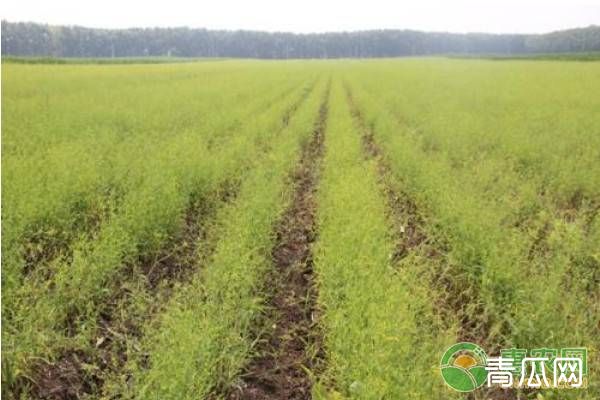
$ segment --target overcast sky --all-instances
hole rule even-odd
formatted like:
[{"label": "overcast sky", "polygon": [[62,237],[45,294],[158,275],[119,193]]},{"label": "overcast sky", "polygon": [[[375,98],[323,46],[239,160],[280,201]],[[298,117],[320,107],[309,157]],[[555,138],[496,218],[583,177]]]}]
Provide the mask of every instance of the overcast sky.
[{"label": "overcast sky", "polygon": [[25,21],[109,28],[186,26],[219,29],[247,29],[273,31],[314,32],[392,28],[432,31],[514,33],[539,33],[594,24],[600,25],[600,0],[379,0],[293,0],[214,0],[210,1],[194,0],[129,1],[125,0],[4,0],[0,10],[2,19],[13,21]]}]

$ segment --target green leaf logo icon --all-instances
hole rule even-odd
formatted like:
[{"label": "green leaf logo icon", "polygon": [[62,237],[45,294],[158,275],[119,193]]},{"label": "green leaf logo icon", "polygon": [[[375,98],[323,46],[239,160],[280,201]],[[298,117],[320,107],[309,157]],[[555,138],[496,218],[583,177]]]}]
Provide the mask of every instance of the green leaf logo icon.
[{"label": "green leaf logo icon", "polygon": [[470,392],[478,388],[483,385],[487,378],[487,372],[485,368],[487,360],[487,356],[483,349],[475,344],[467,342],[461,342],[450,347],[444,354],[441,360],[440,366],[442,376],[446,384],[455,390],[462,392]]}]

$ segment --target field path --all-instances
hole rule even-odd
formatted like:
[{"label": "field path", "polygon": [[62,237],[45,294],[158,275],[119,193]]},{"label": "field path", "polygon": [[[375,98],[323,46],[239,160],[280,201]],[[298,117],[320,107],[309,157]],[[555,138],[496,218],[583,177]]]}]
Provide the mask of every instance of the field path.
[{"label": "field path", "polygon": [[[366,159],[375,161],[378,174],[378,180],[387,200],[387,206],[388,218],[393,228],[395,246],[392,259],[393,263],[407,256],[411,251],[431,241],[424,229],[424,222],[415,202],[407,194],[400,191],[393,182],[394,178],[391,168],[386,161],[382,150],[375,140],[374,133],[365,120],[360,110],[354,101],[353,95],[349,86],[345,84],[346,98],[353,118],[361,136],[362,149]],[[430,247],[428,256],[433,257],[439,252],[435,249]]]},{"label": "field path", "polygon": [[[189,285],[194,273],[206,267],[214,253],[219,233],[215,226],[215,220],[222,209],[235,203],[242,179],[236,172],[226,176],[212,192],[191,195],[181,221],[182,228],[158,254],[140,254],[132,261],[124,263],[120,280],[110,287],[111,298],[105,302],[95,322],[97,327],[89,338],[89,347],[87,351],[74,346],[62,350],[56,360],[49,361],[41,359],[32,366],[30,395],[35,398],[52,399],[78,399],[86,395],[101,394],[106,380],[111,381],[115,375],[124,374],[132,346],[138,348],[144,334],[143,327],[164,310],[168,300],[183,286]],[[303,90],[282,115],[278,134],[287,129],[291,119],[316,87],[314,81]],[[257,157],[264,157],[270,149],[257,146]],[[147,298],[145,302],[135,301],[136,297]],[[71,336],[75,336],[76,330],[73,326]]]},{"label": "field path", "polygon": [[[412,255],[419,254],[430,261],[440,263],[448,263],[443,258],[446,251],[444,243],[430,235],[425,226],[426,223],[415,201],[401,187],[397,177],[386,159],[384,152],[377,142],[373,130],[356,104],[350,87],[345,84],[346,98],[353,118],[361,136],[362,151],[366,159],[374,161],[376,165],[378,182],[386,199],[387,217],[391,224],[394,243],[394,251],[392,255],[392,265],[398,267],[401,260]],[[481,337],[486,337],[488,326],[477,325],[463,309],[471,302],[477,302],[477,297],[472,298],[460,290],[460,286],[443,272],[432,273],[426,280],[427,284],[430,288],[442,288],[429,291],[434,309],[445,322],[450,326],[455,322],[451,320],[454,314],[460,315],[458,321],[459,327],[457,341],[467,341],[474,342],[481,341]],[[489,399],[508,400],[517,399],[517,392],[496,389],[484,389],[484,398]],[[475,394],[471,394],[468,398],[476,399]],[[432,322],[428,320],[427,324],[433,326]]]},{"label": "field path", "polygon": [[303,149],[301,160],[292,177],[295,189],[293,199],[276,227],[276,243],[271,252],[274,266],[265,283],[266,292],[270,294],[266,319],[269,325],[265,338],[257,344],[257,355],[248,365],[242,376],[243,383],[229,392],[228,399],[309,399],[311,395],[312,380],[306,369],[311,370],[319,356],[321,339],[316,327],[315,312],[316,294],[314,287],[313,264],[311,246],[316,237],[315,230],[316,200],[315,195],[319,174],[319,167],[324,148],[324,133],[327,121],[329,89],[327,89],[320,109],[313,136]]}]

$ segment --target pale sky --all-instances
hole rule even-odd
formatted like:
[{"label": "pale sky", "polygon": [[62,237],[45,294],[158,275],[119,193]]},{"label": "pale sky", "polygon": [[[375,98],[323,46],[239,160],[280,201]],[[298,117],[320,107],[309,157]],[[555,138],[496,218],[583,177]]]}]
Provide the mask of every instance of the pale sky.
[{"label": "pale sky", "polygon": [[133,1],[121,0],[4,0],[0,9],[0,17],[9,21],[25,21],[104,28],[151,27],[174,27],[178,26],[201,27],[212,29],[245,29],[271,31],[306,32],[347,31],[388,28],[393,29],[411,29],[429,31],[513,33],[540,33],[569,28],[600,24],[600,0],[370,0],[293,0],[218,0],[208,1],[160,0]]}]

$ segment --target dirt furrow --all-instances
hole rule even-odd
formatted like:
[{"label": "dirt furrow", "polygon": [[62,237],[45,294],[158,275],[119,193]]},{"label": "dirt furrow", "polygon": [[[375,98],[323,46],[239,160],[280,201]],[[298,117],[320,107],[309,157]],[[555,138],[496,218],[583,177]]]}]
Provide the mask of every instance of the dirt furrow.
[{"label": "dirt furrow", "polygon": [[[183,220],[183,226],[177,237],[160,253],[151,257],[140,257],[137,261],[126,266],[122,273],[124,278],[116,282],[117,286],[110,291],[114,294],[101,310],[95,333],[87,349],[65,349],[55,362],[41,361],[32,368],[30,395],[35,398],[56,400],[77,399],[93,393],[99,393],[106,378],[111,374],[120,371],[127,361],[128,347],[138,342],[142,335],[142,325],[160,310],[176,285],[185,282],[204,260],[208,259],[214,248],[214,240],[211,221],[215,218],[218,210],[234,199],[237,193],[238,183],[229,182],[224,184],[215,192],[210,194],[205,198],[197,198],[190,203]],[[141,291],[148,297],[143,304],[139,304]]]},{"label": "dirt furrow", "polygon": [[[379,182],[388,200],[388,217],[393,225],[396,245],[393,257],[395,262],[402,259],[413,249],[423,245],[432,243],[431,239],[424,230],[424,222],[415,202],[408,194],[399,191],[394,187],[391,169],[385,160],[381,150],[374,138],[373,132],[366,122],[361,112],[354,102],[350,87],[345,87],[348,102],[353,116],[362,136],[362,144],[365,157],[376,161]],[[427,246],[431,256],[437,255],[437,250],[431,246]]]},{"label": "dirt furrow", "polygon": [[[374,138],[372,129],[368,125],[354,101],[350,88],[346,85],[346,94],[353,115],[362,133],[363,147],[365,153],[368,158],[376,160],[380,183],[388,201],[388,213],[393,225],[396,244],[394,255],[394,261],[399,261],[411,252],[418,251],[441,266],[447,264],[443,259],[443,255],[449,251],[447,245],[431,236],[424,228],[425,223],[414,200],[407,194],[397,189],[391,169]],[[458,316],[461,327],[459,334],[459,340],[481,342],[487,335],[487,325],[469,318],[466,307],[469,303],[480,304],[477,294],[463,290],[471,286],[467,281],[458,281],[456,277],[465,275],[452,271],[452,265],[446,265],[447,268],[442,268],[428,277],[439,296],[434,299],[436,306],[443,318],[446,313],[454,316]]]},{"label": "dirt furrow", "polygon": [[[418,251],[430,259],[435,260],[435,264],[442,266],[448,263],[443,260],[444,254],[448,252],[447,245],[431,237],[425,229],[425,222],[412,198],[406,193],[399,191],[393,183],[392,171],[374,137],[372,128],[368,126],[360,110],[355,104],[350,88],[346,86],[346,92],[351,111],[362,134],[363,149],[366,157],[375,160],[379,174],[379,180],[388,200],[388,213],[393,226],[396,245],[392,261],[399,261],[411,252]],[[484,315],[477,289],[473,284],[457,278],[464,275],[452,270],[453,265],[446,265],[446,267],[432,273],[426,279],[437,294],[431,301],[435,302],[436,310],[445,321],[448,315],[458,317],[460,326],[457,341],[466,341],[486,345],[486,341],[489,331],[489,321],[480,321],[470,318],[471,313],[467,309],[468,305],[476,307],[475,315]],[[491,389],[482,392],[483,398],[498,399],[517,399],[516,391],[507,391]],[[465,291],[466,287],[472,287],[471,291]],[[473,394],[469,398],[480,398]]]},{"label": "dirt furrow", "polygon": [[28,228],[28,232],[24,236],[22,244],[22,251],[23,267],[22,274],[25,281],[43,282],[51,278],[54,272],[51,265],[58,260],[71,261],[73,254],[73,246],[76,240],[91,239],[97,235],[103,223],[107,221],[118,206],[124,195],[116,187],[108,187],[92,201],[78,203],[71,206],[72,214],[75,215],[68,229],[51,224],[42,224],[35,228]]},{"label": "dirt furrow", "polygon": [[312,139],[304,146],[300,162],[292,177],[295,190],[291,204],[282,217],[276,228],[276,244],[271,252],[274,266],[265,283],[265,289],[269,295],[268,311],[265,319],[268,323],[265,336],[259,340],[256,350],[257,355],[248,365],[242,375],[240,383],[231,388],[226,397],[230,400],[253,399],[309,399],[311,395],[312,379],[309,371],[315,372],[318,366],[318,360],[322,358],[321,349],[321,340],[315,316],[316,304],[311,247],[316,238],[316,208],[315,195],[323,149],[324,133],[327,121],[329,89],[321,106]]},{"label": "dirt furrow", "polygon": [[[142,326],[165,305],[175,286],[186,281],[194,270],[209,260],[216,243],[211,223],[220,207],[235,200],[239,186],[237,182],[226,182],[214,193],[210,193],[207,198],[197,198],[191,202],[185,214],[183,228],[178,236],[157,255],[148,257],[143,255],[136,261],[125,266],[122,279],[116,280],[117,287],[109,289],[114,294],[101,310],[96,334],[87,348],[66,348],[54,361],[40,360],[32,366],[30,374],[15,385],[13,393],[27,393],[35,398],[54,400],[78,399],[93,393],[100,393],[107,377],[119,373],[127,362],[127,347],[136,346],[143,333]],[[282,118],[282,130],[286,128],[292,116],[306,100],[316,85],[314,81],[285,112]],[[75,336],[77,332],[76,326],[83,321],[71,320],[66,328],[67,336]],[[145,309],[140,312],[140,303],[137,298],[140,294],[145,298]],[[261,148],[260,154],[266,154],[269,148]]]}]

